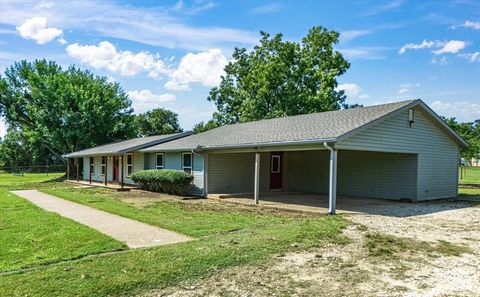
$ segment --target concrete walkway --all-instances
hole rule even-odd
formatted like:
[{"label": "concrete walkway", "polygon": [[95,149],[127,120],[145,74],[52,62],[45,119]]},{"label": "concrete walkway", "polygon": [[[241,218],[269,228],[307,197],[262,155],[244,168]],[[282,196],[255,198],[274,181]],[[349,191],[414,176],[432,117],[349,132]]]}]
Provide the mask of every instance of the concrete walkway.
[{"label": "concrete walkway", "polygon": [[38,206],[48,211],[55,212],[65,217],[90,227],[113,238],[126,243],[129,248],[135,248],[148,247],[182,242],[191,240],[191,238],[171,231],[123,217],[66,200],[34,190],[23,190],[21,191],[11,191],[15,194],[28,200]]}]

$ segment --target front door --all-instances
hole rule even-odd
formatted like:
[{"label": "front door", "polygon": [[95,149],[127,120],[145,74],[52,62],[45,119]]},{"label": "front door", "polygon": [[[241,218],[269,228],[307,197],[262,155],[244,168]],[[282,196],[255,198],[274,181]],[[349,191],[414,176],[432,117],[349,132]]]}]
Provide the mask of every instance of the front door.
[{"label": "front door", "polygon": [[282,188],[282,175],[283,170],[282,157],[283,154],[280,152],[273,152],[271,153],[270,162],[270,190],[281,190]]},{"label": "front door", "polygon": [[118,181],[119,179],[119,157],[115,156],[113,156],[113,179],[114,181]]}]

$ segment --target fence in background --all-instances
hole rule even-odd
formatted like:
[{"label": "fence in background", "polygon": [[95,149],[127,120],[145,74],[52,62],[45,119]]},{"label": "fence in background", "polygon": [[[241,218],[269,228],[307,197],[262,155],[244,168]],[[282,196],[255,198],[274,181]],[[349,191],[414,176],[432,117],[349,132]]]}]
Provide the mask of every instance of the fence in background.
[{"label": "fence in background", "polygon": [[1,168],[0,171],[13,174],[16,175],[21,175],[31,173],[43,173],[47,175],[50,173],[65,173],[67,170],[67,165],[40,165],[38,166],[25,166],[7,167]]},{"label": "fence in background", "polygon": [[480,185],[480,167],[472,166],[460,166],[459,169],[459,183],[462,184],[476,184]]}]

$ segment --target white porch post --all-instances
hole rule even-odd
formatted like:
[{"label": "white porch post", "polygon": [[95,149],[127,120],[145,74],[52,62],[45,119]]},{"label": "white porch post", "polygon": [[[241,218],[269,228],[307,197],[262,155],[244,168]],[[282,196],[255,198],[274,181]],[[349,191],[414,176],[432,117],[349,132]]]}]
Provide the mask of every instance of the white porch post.
[{"label": "white porch post", "polygon": [[337,177],[337,150],[333,148],[330,152],[330,160],[329,189],[329,208],[328,213],[332,215],[335,214],[336,210],[336,199]]},{"label": "white porch post", "polygon": [[261,153],[257,152],[255,154],[255,172],[254,191],[254,203],[256,206],[259,202],[259,189],[260,183],[259,185],[260,171],[260,154]]},{"label": "white porch post", "polygon": [[326,149],[329,150],[330,155],[329,170],[329,205],[328,214],[333,215],[335,214],[336,210],[336,199],[337,177],[337,149],[334,148],[333,143],[331,147],[325,141],[323,144]]}]

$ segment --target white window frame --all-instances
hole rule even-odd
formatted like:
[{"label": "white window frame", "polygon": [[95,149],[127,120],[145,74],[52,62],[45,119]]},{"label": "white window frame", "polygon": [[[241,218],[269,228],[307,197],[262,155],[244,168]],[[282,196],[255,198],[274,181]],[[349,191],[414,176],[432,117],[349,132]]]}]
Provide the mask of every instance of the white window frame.
[{"label": "white window frame", "polygon": [[[182,169],[185,173],[186,172],[185,169],[188,169],[190,174],[193,174],[193,154],[190,152],[185,152],[183,153],[182,154]],[[185,166],[184,161],[184,156],[186,155],[190,155],[191,161],[191,166]]]},{"label": "white window frame", "polygon": [[[105,176],[105,175],[107,172],[107,158],[106,156],[102,156],[101,159],[101,176]],[[104,169],[105,167],[105,173],[103,173]],[[105,163],[103,162],[105,159]]]},{"label": "white window frame", "polygon": [[[155,163],[156,161],[155,168],[158,169],[164,169],[165,165],[165,158],[164,153],[156,153],[155,158]],[[161,155],[162,157],[162,164],[160,167],[158,164],[158,156]]]},{"label": "white window frame", "polygon": [[[281,171],[281,156],[279,155],[271,155],[271,173],[280,173]],[[275,159],[279,160],[277,161],[278,163],[277,170],[274,171],[274,159]]]},{"label": "white window frame", "polygon": [[[126,154],[126,166],[127,172],[126,177],[129,178],[133,172],[134,167],[132,166],[134,166],[134,162],[133,153],[130,153]],[[128,156],[131,156],[131,164],[128,163]],[[129,168],[131,168],[130,174],[129,172]]]}]

